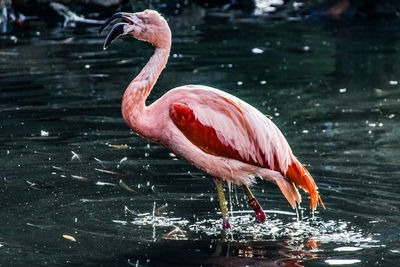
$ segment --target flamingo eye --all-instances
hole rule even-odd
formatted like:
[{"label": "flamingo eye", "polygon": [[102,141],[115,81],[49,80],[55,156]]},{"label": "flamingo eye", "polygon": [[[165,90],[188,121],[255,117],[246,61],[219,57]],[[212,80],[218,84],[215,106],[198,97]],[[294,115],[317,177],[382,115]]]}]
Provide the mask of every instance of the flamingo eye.
[{"label": "flamingo eye", "polygon": [[145,24],[149,24],[149,20],[147,19],[145,19],[144,22]]}]

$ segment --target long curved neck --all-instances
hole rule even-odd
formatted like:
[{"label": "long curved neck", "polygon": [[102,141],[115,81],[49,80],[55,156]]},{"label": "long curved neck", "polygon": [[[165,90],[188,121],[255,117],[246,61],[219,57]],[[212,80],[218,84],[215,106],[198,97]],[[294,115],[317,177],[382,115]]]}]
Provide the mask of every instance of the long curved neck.
[{"label": "long curved neck", "polygon": [[147,98],[156,82],[162,71],[165,67],[168,60],[169,55],[170,51],[170,45],[169,47],[159,48],[156,47],[154,53],[148,62],[138,75],[134,78],[127,88],[124,94],[122,102],[122,113],[126,123],[135,131],[139,128],[137,124],[140,122],[140,115],[145,111],[146,107],[145,103]]}]

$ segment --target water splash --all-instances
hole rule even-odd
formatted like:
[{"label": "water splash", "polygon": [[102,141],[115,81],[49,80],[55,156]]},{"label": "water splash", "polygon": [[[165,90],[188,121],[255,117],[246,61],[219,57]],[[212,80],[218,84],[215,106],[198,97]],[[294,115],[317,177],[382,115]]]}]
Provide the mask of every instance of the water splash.
[{"label": "water splash", "polygon": [[301,208],[300,203],[295,203],[296,217],[297,221],[302,221],[303,219],[303,214],[304,210]]},{"label": "water splash", "polygon": [[[297,206],[297,212],[295,213],[276,210],[266,210],[265,212],[270,215],[265,223],[256,223],[251,211],[232,211],[230,220],[232,227],[230,231],[234,240],[240,241],[253,240],[265,241],[290,240],[290,242],[302,242],[305,240],[311,240],[325,244],[332,243],[338,249],[351,247],[355,249],[362,247],[370,247],[375,246],[380,241],[374,239],[373,235],[364,232],[360,229],[348,222],[340,220],[325,220],[319,217],[303,217],[301,208]],[[203,216],[198,218],[196,222],[191,222],[186,219],[178,217],[171,217],[166,210],[167,204],[163,205],[158,208],[156,202],[154,202],[151,212],[145,213],[140,213],[134,212],[125,206],[124,210],[125,220],[113,220],[113,222],[124,225],[145,226],[152,227],[154,240],[167,233],[175,239],[187,239],[189,234],[194,239],[198,238],[203,235],[213,238],[221,235],[221,227],[222,223],[221,219],[208,218]],[[298,216],[303,220],[297,220]],[[159,228],[158,233],[155,227]]]},{"label": "water splash", "polygon": [[[299,241],[309,239],[313,239],[315,242],[340,244],[348,246],[352,244],[357,247],[363,246],[370,247],[380,241],[374,239],[372,235],[363,233],[361,230],[347,222],[339,220],[337,221],[331,220],[325,221],[319,217],[309,218],[299,221],[292,218],[282,218],[282,216],[270,216],[265,223],[255,223],[253,216],[250,214],[243,214],[230,217],[232,228],[231,230],[236,240],[284,240]],[[202,233],[211,236],[219,236],[221,229],[222,220],[204,219],[188,226],[188,230],[198,234]],[[266,211],[266,213],[271,213],[271,211]]]}]

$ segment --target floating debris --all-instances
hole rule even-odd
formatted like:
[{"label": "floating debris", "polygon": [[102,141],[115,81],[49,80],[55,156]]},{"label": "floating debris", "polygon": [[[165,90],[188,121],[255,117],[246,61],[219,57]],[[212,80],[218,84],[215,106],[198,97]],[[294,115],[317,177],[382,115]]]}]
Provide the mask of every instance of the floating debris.
[{"label": "floating debris", "polygon": [[111,147],[119,149],[127,149],[130,147],[126,144],[122,145],[116,145],[108,144],[109,147]]},{"label": "floating debris", "polygon": [[264,50],[263,50],[259,48],[254,48],[251,50],[253,54],[260,54],[264,53]]},{"label": "floating debris", "polygon": [[79,156],[76,152],[72,151],[71,152],[73,155],[71,159],[72,160],[76,159],[80,161],[81,161],[80,157]]},{"label": "floating debris", "polygon": [[112,222],[119,224],[124,225],[124,226],[128,224],[128,222],[127,221],[119,220],[112,220]]},{"label": "floating debris", "polygon": [[131,210],[126,206],[124,206],[124,211],[127,212],[128,212],[133,215],[137,215],[137,213]]},{"label": "floating debris", "polygon": [[340,88],[339,91],[339,93],[345,93],[347,90],[347,88]]},{"label": "floating debris", "polygon": [[186,231],[181,230],[179,227],[175,227],[175,229],[168,233],[163,236],[163,238],[168,239],[180,239],[178,240],[186,239]]},{"label": "floating debris", "polygon": [[32,189],[39,190],[39,189],[37,186],[36,188],[37,184],[29,181],[26,181],[30,186]]},{"label": "floating debris", "polygon": [[49,136],[49,132],[47,131],[41,130],[41,136],[44,137],[48,137]]},{"label": "floating debris", "polygon": [[353,247],[346,246],[342,247],[339,247],[334,249],[334,251],[345,252],[349,252],[362,250],[364,248],[358,247]]},{"label": "floating debris", "polygon": [[326,263],[330,265],[340,265],[360,263],[362,261],[358,259],[328,259],[324,261],[326,262]]},{"label": "floating debris", "polygon": [[52,168],[58,170],[65,171],[65,169],[61,167],[56,166],[52,166]]},{"label": "floating debris", "polygon": [[122,158],[119,162],[120,164],[128,159],[129,158],[126,157]]},{"label": "floating debris", "polygon": [[103,165],[103,161],[95,157],[93,158],[102,165]]},{"label": "floating debris", "polygon": [[392,80],[388,82],[390,83],[388,84],[393,85],[397,85],[398,83],[398,81]]},{"label": "floating debris", "polygon": [[136,261],[135,265],[129,258],[128,261],[127,261],[129,265],[137,267],[139,266],[139,260],[136,260]]},{"label": "floating debris", "polygon": [[88,180],[89,182],[89,179],[85,177],[76,175],[71,175],[72,178],[87,182]]},{"label": "floating debris", "polygon": [[117,185],[113,183],[103,182],[96,182],[96,185],[103,186],[112,186],[117,187]]},{"label": "floating debris", "polygon": [[63,238],[64,238],[74,242],[76,242],[76,239],[72,236],[64,234],[63,236],[62,234]]},{"label": "floating debris", "polygon": [[101,169],[95,168],[95,170],[101,172],[110,174],[122,176],[126,176],[126,175],[121,173],[108,170]]},{"label": "floating debris", "polygon": [[102,202],[105,200],[101,199],[80,199],[80,201],[84,203],[91,202]]},{"label": "floating debris", "polygon": [[119,184],[123,189],[124,189],[131,192],[136,192],[132,189],[121,180],[120,179]]},{"label": "floating debris", "polygon": [[41,229],[44,229],[44,227],[42,226],[30,223],[25,223],[29,226],[34,227]]}]

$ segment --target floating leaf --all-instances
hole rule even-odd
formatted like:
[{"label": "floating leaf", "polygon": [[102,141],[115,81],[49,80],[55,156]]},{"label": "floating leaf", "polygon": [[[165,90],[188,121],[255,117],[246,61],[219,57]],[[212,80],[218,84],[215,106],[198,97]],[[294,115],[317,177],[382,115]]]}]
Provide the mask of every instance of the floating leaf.
[{"label": "floating leaf", "polygon": [[76,239],[72,236],[64,234],[63,237],[64,238],[74,242],[76,242]]}]

